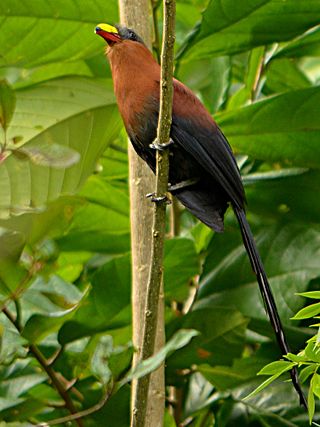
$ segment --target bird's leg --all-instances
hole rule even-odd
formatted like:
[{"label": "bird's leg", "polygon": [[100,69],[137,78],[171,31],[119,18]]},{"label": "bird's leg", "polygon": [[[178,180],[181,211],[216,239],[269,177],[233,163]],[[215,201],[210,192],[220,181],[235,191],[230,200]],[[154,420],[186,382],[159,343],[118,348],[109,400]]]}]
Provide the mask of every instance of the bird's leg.
[{"label": "bird's leg", "polygon": [[[170,138],[168,142],[164,144],[159,144],[157,138],[148,146],[151,148],[158,151],[163,151],[167,149],[172,145],[174,144],[174,141]],[[171,202],[167,196],[162,196],[158,197],[157,198],[156,193],[150,193],[146,195],[147,198],[151,198],[151,201],[157,203],[161,203],[163,202],[167,204],[171,204]]]},{"label": "bird's leg", "polygon": [[159,144],[157,139],[156,139],[148,146],[151,148],[159,151],[163,151],[169,147],[174,144],[174,141],[170,138],[168,142],[164,144]]},{"label": "bird's leg", "polygon": [[151,201],[157,203],[161,203],[163,202],[167,204],[171,204],[171,202],[169,198],[166,196],[167,195],[158,197],[157,198],[156,193],[152,192],[147,194],[146,197],[151,199]]}]

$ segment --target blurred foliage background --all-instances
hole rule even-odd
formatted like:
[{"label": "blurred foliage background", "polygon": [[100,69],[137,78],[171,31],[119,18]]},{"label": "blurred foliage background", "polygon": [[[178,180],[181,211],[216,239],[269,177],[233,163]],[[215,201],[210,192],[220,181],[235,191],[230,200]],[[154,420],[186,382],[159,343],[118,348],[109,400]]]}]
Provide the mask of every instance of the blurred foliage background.
[{"label": "blurred foliage background", "polygon": [[[122,379],[130,367],[132,355],[130,293],[130,234],[126,138],[116,106],[109,67],[105,58],[103,41],[93,34],[94,26],[100,22],[119,22],[117,0],[26,0],[1,0],[0,7],[0,300],[2,311],[0,318],[0,426],[30,426],[89,408],[100,400],[108,389],[112,395],[102,409],[77,422],[79,426],[129,426],[129,387]],[[248,213],[292,349],[297,353],[317,331],[309,327],[313,320],[289,320],[309,301],[295,294],[319,289],[320,265],[320,58],[320,0],[177,0],[176,76],[196,92],[219,123],[234,149],[245,183],[248,202]],[[280,357],[255,281],[242,246],[239,230],[231,212],[226,216],[226,232],[221,235],[215,234],[182,210],[180,216],[180,235],[167,240],[165,259],[166,321],[167,341],[180,329],[195,329],[199,334],[166,358],[166,382],[168,389],[175,386],[178,403],[173,409],[168,398],[165,427],[175,426],[214,427],[284,427],[307,426],[308,419],[289,383],[280,380],[247,401],[241,400],[263,381],[255,375],[262,367]],[[320,398],[320,377],[315,372],[311,395]],[[155,8],[159,29],[161,36],[161,8]],[[314,352],[316,370],[320,363],[319,353]],[[316,410],[314,421],[320,421]]]}]

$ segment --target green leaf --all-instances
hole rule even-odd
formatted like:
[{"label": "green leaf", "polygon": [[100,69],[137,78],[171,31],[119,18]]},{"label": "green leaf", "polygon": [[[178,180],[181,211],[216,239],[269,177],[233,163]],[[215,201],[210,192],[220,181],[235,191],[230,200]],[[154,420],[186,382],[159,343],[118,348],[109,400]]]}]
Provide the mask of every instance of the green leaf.
[{"label": "green leaf", "polygon": [[92,289],[71,321],[65,323],[59,332],[59,340],[62,345],[85,336],[89,336],[97,332],[101,332],[113,328],[121,327],[129,324],[131,319],[130,306],[130,258],[127,254],[110,260],[97,270],[92,279]]},{"label": "green leaf", "polygon": [[320,88],[314,87],[308,89],[293,91],[257,102],[249,106],[222,114],[216,118],[236,151],[249,155],[256,159],[272,162],[281,162],[298,166],[319,168],[319,162],[320,150],[318,142],[320,135],[319,121],[314,106],[320,102]]},{"label": "green leaf", "polygon": [[18,398],[24,394],[35,385],[42,383],[46,380],[46,375],[38,371],[34,368],[30,362],[30,359],[26,359],[26,360],[14,362],[11,366],[7,367],[2,367],[0,373],[1,382],[0,389],[0,397],[9,396],[12,398]]},{"label": "green leaf", "polygon": [[[130,248],[129,200],[127,189],[118,188],[116,184],[112,182],[105,182],[101,177],[91,176],[81,192],[81,193],[87,200],[80,209],[76,211],[73,222],[68,234],[58,239],[58,245],[63,250],[70,251],[82,250],[86,251],[101,252],[112,254],[128,252]],[[95,238],[91,238],[94,232]]]},{"label": "green leaf", "polygon": [[170,354],[183,347],[187,345],[191,341],[193,337],[197,336],[199,333],[198,331],[190,329],[182,329],[177,332],[174,335],[165,345],[165,346],[161,349],[153,356],[141,362],[133,369],[128,373],[120,383],[120,387],[134,379],[138,379],[152,372],[158,368]]},{"label": "green leaf", "polygon": [[271,377],[266,380],[247,396],[246,395],[246,399],[248,399],[256,395],[260,392],[284,373],[290,370],[295,364],[290,362],[282,361],[277,361],[279,362],[274,362],[268,365],[257,374],[266,375],[273,373]]},{"label": "green leaf", "polygon": [[200,93],[203,101],[209,110],[209,111],[213,113],[218,110],[225,101],[230,84],[231,74],[231,63],[229,57],[218,57],[197,61],[193,61],[189,63],[183,64],[179,67],[178,78],[186,84],[191,89],[197,93]]},{"label": "green leaf", "polygon": [[292,319],[297,320],[305,319],[317,316],[320,312],[320,302],[318,303],[312,304],[300,310]]},{"label": "green leaf", "polygon": [[11,260],[17,262],[20,257],[23,247],[24,247],[25,241],[23,234],[17,231],[9,230],[0,227],[0,265],[5,261]]},{"label": "green leaf", "polygon": [[314,340],[310,340],[307,345],[304,351],[305,351],[306,356],[308,357],[310,361],[312,361],[316,363],[320,363],[320,347]]},{"label": "green leaf", "polygon": [[6,131],[11,121],[15,109],[16,101],[15,92],[11,88],[9,84],[4,80],[0,80],[0,126]]},{"label": "green leaf", "polygon": [[303,363],[308,361],[308,359],[304,352],[300,352],[300,353],[296,355],[296,354],[289,353],[286,355],[284,357],[292,362],[298,363],[299,364],[303,364]]},{"label": "green leaf", "polygon": [[187,39],[177,57],[187,60],[205,58],[215,55],[228,55],[248,50],[254,47],[291,39],[318,24],[320,17],[320,7],[317,0],[311,0],[307,2],[292,0],[281,2],[274,0],[255,0],[236,3],[232,0],[223,0],[219,1],[211,0],[203,13],[202,20]]},{"label": "green leaf", "polygon": [[[283,224],[279,223],[273,226],[264,226],[260,231],[254,233],[255,239],[269,279],[276,302],[281,301],[278,305],[278,310],[284,324],[288,324],[289,320],[304,302],[298,296],[294,296],[294,292],[306,290],[310,280],[319,276],[320,272],[315,256],[319,249],[320,227],[307,224]],[[238,228],[229,227],[223,235],[215,234],[208,248],[208,252],[200,282],[199,298],[206,300],[209,295],[211,301],[220,306],[236,308],[244,315],[250,319],[250,329],[267,336],[273,336],[259,292],[258,287],[245,251]],[[289,334],[290,340],[298,345],[302,344],[301,339],[306,340],[298,334],[298,329]]]},{"label": "green leaf", "polygon": [[93,3],[82,2],[78,3],[71,0],[58,0],[52,3],[45,3],[40,0],[31,0],[26,4],[18,0],[2,0],[0,8],[1,33],[0,38],[0,66],[25,66],[29,67],[37,65],[60,61],[71,61],[91,56],[95,53],[103,51],[103,43],[93,32],[95,25],[101,21],[103,17],[108,17],[109,22],[116,22],[118,18],[117,13],[117,2],[113,0],[106,2],[102,0],[97,0]]},{"label": "green leaf", "polygon": [[312,383],[313,392],[319,399],[320,397],[320,375],[317,373],[316,372],[313,376]]},{"label": "green leaf", "polygon": [[92,77],[92,73],[85,61],[79,60],[80,61],[68,62],[62,62],[46,64],[42,66],[30,69],[24,69],[21,73],[20,79],[14,83],[14,88],[19,89],[53,79],[56,79],[60,77],[73,76],[81,76]]},{"label": "green leaf", "polygon": [[313,56],[318,57],[320,53],[320,29],[318,26],[311,30],[292,41],[279,48],[274,57],[288,57],[290,58],[308,56]]},{"label": "green leaf", "polygon": [[307,380],[309,376],[314,374],[317,369],[317,363],[316,365],[315,363],[308,366],[307,366],[301,370],[300,375],[300,380],[302,384]]},{"label": "green leaf", "polygon": [[9,230],[21,233],[26,242],[33,245],[46,236],[47,237],[61,235],[69,225],[73,217],[75,209],[83,203],[79,198],[73,197],[62,197],[54,202],[49,203],[45,210],[36,210],[31,212],[13,216],[8,219],[2,220],[0,218],[0,226],[5,227]]},{"label": "green leaf", "polygon": [[257,92],[257,88],[261,73],[263,65],[265,53],[265,47],[254,48],[250,53],[250,55],[248,63],[248,67],[246,75],[246,79],[245,83],[247,88],[250,92],[251,96],[250,98],[253,99]]},{"label": "green leaf", "polygon": [[308,292],[298,293],[299,296],[302,296],[307,298],[316,299],[320,299],[320,291],[310,291]]},{"label": "green leaf", "polygon": [[[187,369],[196,364],[224,365],[233,363],[233,359],[241,356],[244,347],[245,333],[248,322],[240,313],[232,308],[227,308],[209,299],[197,302],[193,307],[193,310],[181,318],[176,319],[170,326],[169,330],[172,334],[172,329],[183,328],[188,329],[192,328],[199,331],[200,335],[193,340],[189,345],[171,355],[167,361],[167,369],[168,375],[172,375],[176,370]],[[228,348],[227,353],[224,349]]]},{"label": "green leaf", "polygon": [[54,143],[45,142],[40,144],[34,145],[28,145],[17,150],[12,153],[21,153],[26,155],[34,164],[44,166],[56,168],[68,168],[72,166],[77,163],[80,159],[80,154],[75,150],[65,146]]},{"label": "green leaf", "polygon": [[266,72],[266,80],[263,92],[267,94],[272,93],[276,93],[306,88],[311,86],[311,82],[307,77],[301,70],[296,62],[285,58],[281,59],[273,60],[268,64]]},{"label": "green leaf", "polygon": [[281,374],[285,372],[290,370],[295,364],[296,363],[285,361],[276,361],[267,365],[261,369],[258,373],[258,375],[270,375]]},{"label": "green leaf", "polygon": [[249,399],[255,396],[259,393],[264,389],[278,378],[281,374],[282,373],[277,373],[279,374],[275,374],[264,381],[255,389],[248,395],[244,398],[246,399]]},{"label": "green leaf", "polygon": [[312,424],[312,420],[315,412],[315,402],[313,388],[313,382],[314,376],[313,376],[310,383],[310,387],[308,393],[308,409],[309,421],[310,425]]},{"label": "green leaf", "polygon": [[[0,189],[0,217],[5,218],[14,212],[20,213],[29,209],[42,208],[50,201],[54,200],[63,194],[68,194],[76,192],[96,166],[96,162],[106,147],[119,132],[121,125],[110,85],[79,78],[69,78],[44,83],[38,87],[18,91],[17,108],[14,120],[8,131],[8,141],[13,141],[16,135],[22,135],[23,139],[18,143],[10,142],[13,150],[22,150],[30,155],[34,159],[40,157],[40,165],[27,160],[25,155],[21,158],[11,155],[0,164],[0,181],[5,184]],[[57,152],[56,141],[61,146]],[[60,166],[59,170],[51,166]],[[80,161],[73,163],[80,157]]]},{"label": "green leaf", "polygon": [[206,364],[197,366],[198,371],[212,384],[220,390],[224,391],[232,389],[251,380],[256,378],[257,373],[268,360],[257,357],[248,357],[250,358],[239,359],[235,359],[232,367],[220,365],[216,366],[210,366]]},{"label": "green leaf", "polygon": [[172,299],[179,301],[183,301],[189,294],[189,288],[188,283],[195,275],[199,274],[200,265],[193,241],[185,238],[173,238],[165,242],[164,269],[165,298]]},{"label": "green leaf", "polygon": [[277,172],[273,171],[262,173],[255,173],[243,176],[246,187],[246,194],[248,201],[249,211],[259,216],[264,223],[267,218],[280,222],[301,222],[318,223],[318,219],[320,215],[320,200],[316,196],[320,188],[320,175],[318,170],[311,170],[307,172],[305,169],[297,168],[282,169]]},{"label": "green leaf", "polygon": [[92,373],[102,380],[102,384],[108,384],[112,376],[111,372],[107,365],[107,360],[111,353],[113,348],[112,337],[108,336],[104,336],[100,338],[100,339],[97,345],[94,353],[91,360],[91,367]]}]

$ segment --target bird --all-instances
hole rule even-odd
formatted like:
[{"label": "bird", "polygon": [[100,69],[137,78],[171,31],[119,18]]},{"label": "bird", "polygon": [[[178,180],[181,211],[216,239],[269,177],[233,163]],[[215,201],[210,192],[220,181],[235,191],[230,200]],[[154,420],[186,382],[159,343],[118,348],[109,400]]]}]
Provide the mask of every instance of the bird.
[{"label": "bird", "polygon": [[[224,215],[228,207],[231,206],[238,221],[244,245],[257,280],[264,304],[282,354],[288,354],[290,350],[266,273],[246,216],[246,199],[239,169],[230,145],[223,133],[197,96],[181,82],[173,78],[173,101],[169,151],[169,192],[173,195],[198,219],[216,232],[224,232]],[[112,25],[103,23],[96,26],[95,33],[103,38],[107,43],[106,54],[110,64],[117,104],[127,133],[135,151],[149,166],[154,173],[156,169],[156,142],[160,97],[160,82],[161,68],[140,36],[133,30],[121,25]],[[299,382],[297,370],[293,368],[290,372],[293,385],[299,396],[301,405],[307,408],[307,403]]]}]

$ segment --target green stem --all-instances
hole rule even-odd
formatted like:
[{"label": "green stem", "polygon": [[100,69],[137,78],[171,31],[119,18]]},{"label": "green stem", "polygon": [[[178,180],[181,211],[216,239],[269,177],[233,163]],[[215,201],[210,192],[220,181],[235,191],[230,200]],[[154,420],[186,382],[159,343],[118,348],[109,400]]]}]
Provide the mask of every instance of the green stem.
[{"label": "green stem", "polygon": [[160,2],[157,0],[151,0],[152,14],[153,21],[154,39],[152,44],[153,50],[156,54],[158,62],[160,63],[161,59],[160,48],[160,40],[158,22],[158,18],[157,13]]},{"label": "green stem", "polygon": [[[150,271],[147,290],[142,348],[141,351],[141,360],[146,359],[153,355],[156,333],[159,296],[162,281],[163,267],[163,253],[165,232],[166,210],[166,195],[168,186],[169,166],[169,150],[165,148],[170,141],[170,134],[172,118],[173,86],[172,80],[173,76],[173,63],[174,45],[175,37],[174,33],[175,21],[175,0],[166,0],[163,2],[164,8],[164,24],[161,60],[161,79],[160,108],[157,135],[157,143],[165,149],[156,151],[156,183],[155,200],[159,201],[155,203],[154,210],[152,240],[152,247]],[[136,395],[133,405],[133,412],[131,424],[132,427],[144,427],[146,423],[146,410],[148,403],[148,393],[149,389],[150,375],[138,379]]]}]

